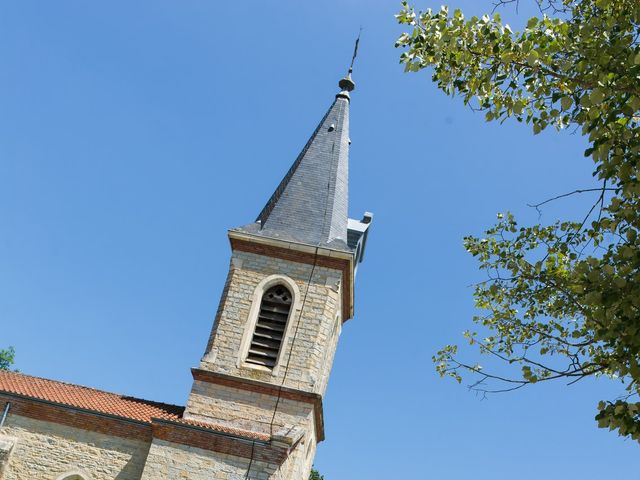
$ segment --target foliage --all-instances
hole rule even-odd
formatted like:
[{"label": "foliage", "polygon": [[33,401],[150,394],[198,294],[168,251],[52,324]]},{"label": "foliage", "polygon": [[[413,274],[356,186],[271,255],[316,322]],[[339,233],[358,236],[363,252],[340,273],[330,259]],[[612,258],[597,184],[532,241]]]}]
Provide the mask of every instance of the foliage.
[{"label": "foliage", "polygon": [[465,237],[465,247],[478,261],[488,280],[475,286],[475,303],[484,312],[473,320],[490,331],[482,340],[474,331],[464,335],[481,353],[521,369],[516,376],[486,373],[481,366],[460,362],[455,344],[444,347],[434,358],[439,374],[461,380],[462,373],[471,373],[477,381],[471,387],[486,392],[510,390],[543,381],[568,378],[569,384],[586,377],[603,375],[623,381],[627,392],[622,397],[600,402],[596,418],[599,425],[640,441],[640,247],[640,3],[636,0],[537,0],[542,15],[530,19],[522,32],[515,32],[496,15],[465,19],[460,9],[450,14],[447,8],[417,14],[406,2],[396,19],[411,30],[400,37],[395,45],[406,49],[401,55],[406,71],[415,72],[427,67],[433,67],[433,80],[446,94],[462,96],[464,103],[484,112],[487,121],[504,121],[510,117],[532,126],[535,135],[548,127],[579,130],[589,142],[584,155],[593,159],[598,188],[570,192],[555,198],[592,192],[596,197],[577,220],[560,220],[550,225],[519,226],[512,215],[499,215],[499,221],[483,238]]},{"label": "foliage", "polygon": [[0,349],[0,370],[8,370],[14,362],[15,356],[15,351],[13,347],[9,347],[6,349]]},{"label": "foliage", "polygon": [[310,475],[309,480],[324,480],[324,476],[319,474],[319,472],[314,468],[312,468]]}]

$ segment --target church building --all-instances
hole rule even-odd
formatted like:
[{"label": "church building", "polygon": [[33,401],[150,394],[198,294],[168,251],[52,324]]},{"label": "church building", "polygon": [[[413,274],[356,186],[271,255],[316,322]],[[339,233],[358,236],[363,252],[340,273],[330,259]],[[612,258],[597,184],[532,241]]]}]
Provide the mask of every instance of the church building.
[{"label": "church building", "polygon": [[224,480],[268,479],[307,480],[318,443],[324,440],[323,399],[342,326],[354,313],[354,284],[357,266],[363,259],[372,215],[366,212],[361,220],[348,219],[349,107],[354,84],[349,74],[339,82],[339,93],[302,150],[254,222],[228,231],[231,253],[229,270],[215,319],[200,365],[192,369],[193,383],[185,406],[170,405],[8,371],[0,371],[0,480]]}]

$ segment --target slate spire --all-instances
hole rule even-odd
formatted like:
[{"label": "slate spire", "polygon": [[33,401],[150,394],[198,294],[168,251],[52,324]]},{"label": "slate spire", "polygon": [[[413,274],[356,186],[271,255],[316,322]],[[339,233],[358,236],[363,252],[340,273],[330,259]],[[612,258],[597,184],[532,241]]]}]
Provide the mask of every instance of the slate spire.
[{"label": "slate spire", "polygon": [[315,246],[350,251],[347,242],[348,216],[348,184],[349,116],[350,92],[354,90],[355,85],[351,78],[351,67],[348,75],[339,82],[340,91],[299,155],[253,224],[245,226],[240,230],[256,235]]}]

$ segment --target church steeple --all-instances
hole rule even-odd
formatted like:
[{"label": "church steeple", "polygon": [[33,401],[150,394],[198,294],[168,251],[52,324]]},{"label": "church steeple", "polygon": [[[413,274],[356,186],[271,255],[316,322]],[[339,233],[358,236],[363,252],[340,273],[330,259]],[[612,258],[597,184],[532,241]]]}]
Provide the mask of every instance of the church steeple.
[{"label": "church steeple", "polygon": [[[260,460],[276,464],[277,468],[267,465],[262,478],[275,478],[274,471],[287,479],[308,479],[317,443],[325,439],[322,402],[343,323],[353,317],[355,276],[357,266],[362,260],[372,216],[366,212],[362,221],[348,219],[349,109],[351,93],[355,87],[350,70],[339,83],[340,89],[328,110],[254,223],[228,231],[232,254],[229,272],[212,331],[199,367],[192,370],[194,382],[184,414],[184,419],[201,424],[215,422],[229,428],[265,438]],[[274,459],[266,458],[267,451],[280,455]],[[251,461],[247,470],[258,467]]]},{"label": "church steeple", "polygon": [[349,116],[350,92],[356,88],[350,73],[339,82],[340,91],[302,150],[258,216],[255,223],[241,227],[240,231],[274,239],[294,242],[314,246],[348,251],[348,185],[349,135]]},{"label": "church steeple", "polygon": [[233,480],[299,480],[309,478],[317,445],[324,437],[323,401],[343,323],[354,316],[354,285],[357,265],[362,261],[372,217],[368,212],[360,221],[347,218],[350,94],[355,88],[350,69],[329,109],[254,224],[227,232],[232,252],[229,269],[211,334],[198,368],[192,368],[193,383],[187,405],[183,408],[20,375],[10,372],[0,374],[0,426],[4,426],[0,440],[0,478],[54,478],[90,478],[88,470],[94,478],[124,478],[132,480],[151,480],[175,478]]}]

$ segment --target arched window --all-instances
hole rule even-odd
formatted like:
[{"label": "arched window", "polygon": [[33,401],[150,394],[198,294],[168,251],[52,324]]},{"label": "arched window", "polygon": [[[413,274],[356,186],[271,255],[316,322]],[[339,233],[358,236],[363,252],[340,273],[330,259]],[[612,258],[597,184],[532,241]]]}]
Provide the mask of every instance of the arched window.
[{"label": "arched window", "polygon": [[253,334],[245,362],[267,367],[272,369],[276,364],[282,343],[292,303],[292,293],[284,286],[279,284],[268,289],[262,297],[259,311]]}]

